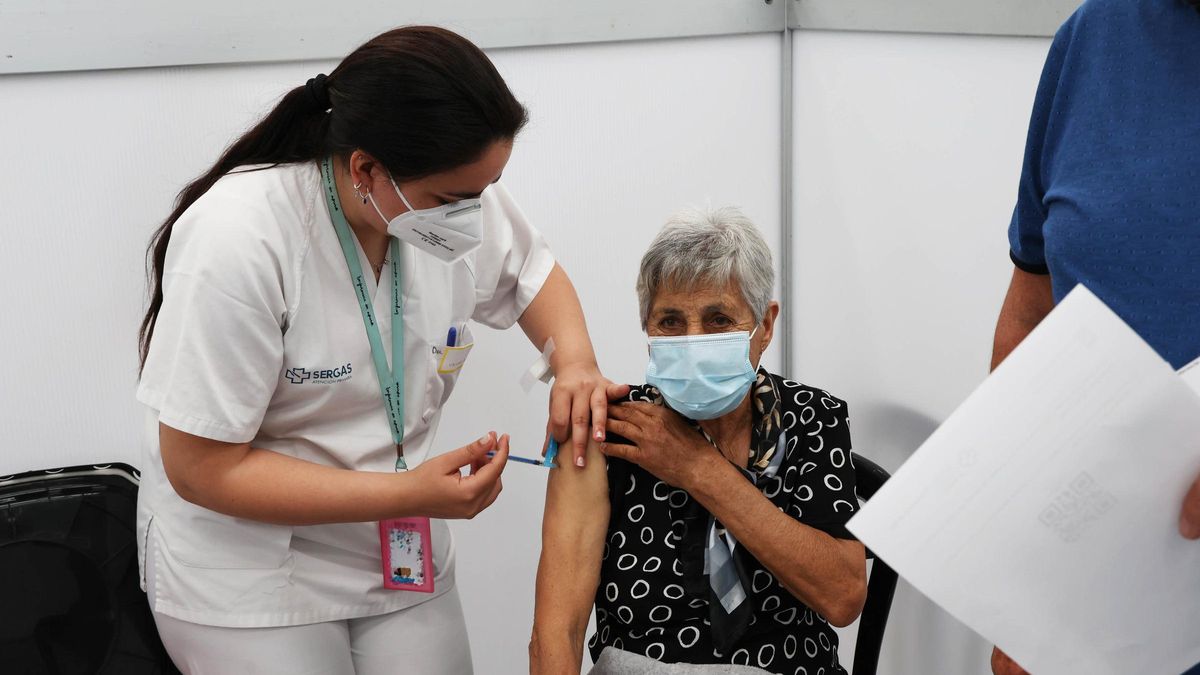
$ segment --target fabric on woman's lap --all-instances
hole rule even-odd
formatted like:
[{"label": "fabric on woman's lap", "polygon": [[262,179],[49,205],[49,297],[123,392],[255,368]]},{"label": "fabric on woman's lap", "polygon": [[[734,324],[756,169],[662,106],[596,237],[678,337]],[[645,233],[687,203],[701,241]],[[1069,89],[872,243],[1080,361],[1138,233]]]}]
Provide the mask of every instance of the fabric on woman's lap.
[{"label": "fabric on woman's lap", "polygon": [[[717,652],[713,643],[709,581],[704,570],[704,554],[710,514],[684,491],[674,488],[633,464],[609,459],[609,490],[612,509],[605,545],[596,600],[597,631],[589,643],[593,661],[609,646],[668,663],[719,663],[748,665],[790,674],[802,667],[815,674],[822,667],[828,675],[846,672],[837,665],[837,635],[822,617],[795,598],[741,545],[734,552],[749,581],[746,601],[754,612],[744,633],[728,652]],[[851,539],[843,525],[857,509],[845,403],[818,389],[791,382],[760,369],[754,393],[750,470],[758,479],[758,487],[771,502],[798,521],[839,538]],[[785,438],[783,460],[776,477],[763,477],[781,433]],[[659,402],[653,386],[634,387],[627,400]]]},{"label": "fabric on woman's lap", "polygon": [[769,672],[755,667],[724,664],[667,664],[642,656],[610,647],[606,647],[592,669],[588,671],[588,675],[759,675]]}]

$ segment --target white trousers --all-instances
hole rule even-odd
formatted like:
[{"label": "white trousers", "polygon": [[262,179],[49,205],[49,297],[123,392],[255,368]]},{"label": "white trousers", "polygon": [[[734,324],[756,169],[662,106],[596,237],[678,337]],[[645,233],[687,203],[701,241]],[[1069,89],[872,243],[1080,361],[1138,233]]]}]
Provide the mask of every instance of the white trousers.
[{"label": "white trousers", "polygon": [[380,675],[384,674],[467,675],[473,671],[465,623],[457,589],[452,589],[438,597],[412,607],[379,616],[296,626],[257,628],[228,628],[189,623],[155,612],[154,617],[161,638],[171,658],[185,675]]}]

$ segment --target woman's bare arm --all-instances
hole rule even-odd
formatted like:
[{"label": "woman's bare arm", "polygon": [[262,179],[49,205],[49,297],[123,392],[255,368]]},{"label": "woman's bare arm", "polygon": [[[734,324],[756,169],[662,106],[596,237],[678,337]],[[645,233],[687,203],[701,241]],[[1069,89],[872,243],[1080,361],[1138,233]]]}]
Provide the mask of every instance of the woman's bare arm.
[{"label": "woman's bare arm", "polygon": [[579,673],[585,633],[599,580],[601,560],[610,514],[606,462],[594,440],[588,443],[586,467],[579,468],[566,461],[550,472],[543,519],[541,556],[537,573],[534,622],[529,650],[531,674]]}]

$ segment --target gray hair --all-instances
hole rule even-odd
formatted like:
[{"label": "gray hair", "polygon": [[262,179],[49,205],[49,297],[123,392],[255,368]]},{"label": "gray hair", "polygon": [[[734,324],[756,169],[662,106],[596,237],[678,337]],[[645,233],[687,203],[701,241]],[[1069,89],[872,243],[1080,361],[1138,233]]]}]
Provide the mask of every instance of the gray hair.
[{"label": "gray hair", "polygon": [[642,328],[647,328],[651,303],[662,286],[687,290],[708,285],[723,287],[735,282],[753,313],[756,322],[760,322],[767,311],[773,290],[774,274],[770,249],[754,224],[737,207],[681,210],[671,217],[653,241],[642,259],[637,284]]}]

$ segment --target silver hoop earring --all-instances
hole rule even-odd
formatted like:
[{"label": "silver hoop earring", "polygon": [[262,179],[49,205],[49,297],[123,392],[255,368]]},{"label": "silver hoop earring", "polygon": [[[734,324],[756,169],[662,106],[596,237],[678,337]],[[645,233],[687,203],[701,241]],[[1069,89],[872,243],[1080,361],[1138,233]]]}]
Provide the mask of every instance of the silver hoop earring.
[{"label": "silver hoop earring", "polygon": [[356,196],[361,199],[363,204],[366,204],[368,201],[368,197],[360,192],[361,187],[362,189],[363,183],[362,182],[354,184],[353,188]]}]

